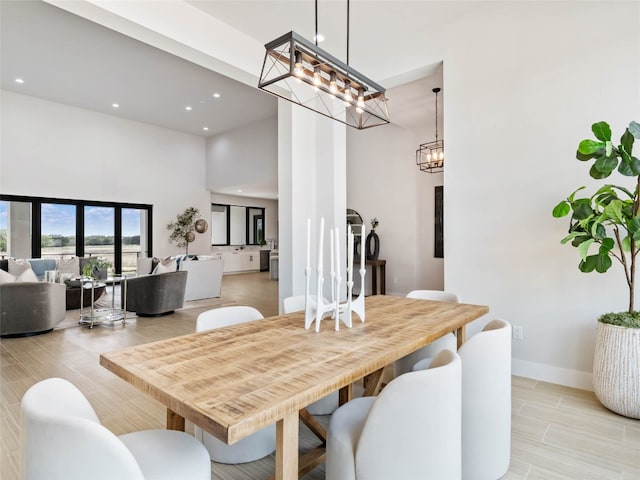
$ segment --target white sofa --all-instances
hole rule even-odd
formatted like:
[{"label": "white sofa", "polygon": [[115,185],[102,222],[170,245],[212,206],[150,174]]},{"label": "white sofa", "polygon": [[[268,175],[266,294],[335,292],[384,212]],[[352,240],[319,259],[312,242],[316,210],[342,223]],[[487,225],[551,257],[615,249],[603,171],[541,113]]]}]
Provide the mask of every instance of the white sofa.
[{"label": "white sofa", "polygon": [[[223,272],[223,261],[219,258],[215,256],[202,256],[198,255],[198,260],[184,260],[180,262],[179,270],[188,272],[184,301],[188,301],[216,297],[220,297]],[[137,258],[137,269],[138,275],[144,275],[150,273],[152,269],[153,258]]]}]

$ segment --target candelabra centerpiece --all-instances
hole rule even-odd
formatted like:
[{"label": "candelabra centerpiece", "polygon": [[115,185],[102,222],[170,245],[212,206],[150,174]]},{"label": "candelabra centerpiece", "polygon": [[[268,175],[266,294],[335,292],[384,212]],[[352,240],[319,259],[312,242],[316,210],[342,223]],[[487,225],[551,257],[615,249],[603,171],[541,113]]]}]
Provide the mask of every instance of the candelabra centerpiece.
[{"label": "candelabra centerpiece", "polygon": [[[318,261],[316,273],[316,296],[311,295],[311,267],[310,263],[311,241],[311,220],[307,219],[307,242],[305,275],[306,279],[305,298],[305,329],[309,329],[315,321],[315,331],[319,333],[321,320],[326,316],[331,316],[335,321],[335,331],[339,330],[341,320],[347,327],[352,328],[352,313],[356,313],[363,323],[365,320],[364,289],[364,278],[366,273],[364,248],[360,247],[360,267],[361,289],[357,299],[352,300],[354,257],[354,234],[349,224],[347,238],[347,264],[346,275],[347,296],[345,303],[340,304],[340,286],[342,282],[340,256],[340,236],[338,227],[330,229],[330,264],[331,300],[327,301],[323,296],[324,273],[323,258],[324,236],[324,218],[321,217],[318,241]],[[361,235],[364,239],[365,228],[363,224]]]}]

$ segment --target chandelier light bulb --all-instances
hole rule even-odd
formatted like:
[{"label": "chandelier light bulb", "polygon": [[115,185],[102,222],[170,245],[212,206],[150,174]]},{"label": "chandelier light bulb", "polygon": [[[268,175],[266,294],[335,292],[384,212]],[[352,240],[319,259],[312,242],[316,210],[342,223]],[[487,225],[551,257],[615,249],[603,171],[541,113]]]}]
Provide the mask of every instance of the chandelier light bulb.
[{"label": "chandelier light bulb", "polygon": [[331,94],[335,95],[337,93],[336,76],[336,72],[332,71],[330,73],[330,78],[329,89],[331,93]]},{"label": "chandelier light bulb", "polygon": [[364,109],[365,104],[364,103],[364,90],[362,87],[358,89],[358,94],[357,105],[361,110]]},{"label": "chandelier light bulb", "polygon": [[349,80],[345,80],[345,86],[344,95],[343,95],[346,102],[351,103],[352,103],[353,99],[351,91],[350,82]]},{"label": "chandelier light bulb", "polygon": [[444,153],[441,151],[439,154],[438,158],[442,161],[444,158]]},{"label": "chandelier light bulb", "polygon": [[315,86],[319,86],[321,84],[320,67],[318,66],[314,67],[313,82]]},{"label": "chandelier light bulb", "polygon": [[294,70],[294,74],[298,77],[302,77],[304,73],[302,64],[301,53],[296,51],[295,55]]}]

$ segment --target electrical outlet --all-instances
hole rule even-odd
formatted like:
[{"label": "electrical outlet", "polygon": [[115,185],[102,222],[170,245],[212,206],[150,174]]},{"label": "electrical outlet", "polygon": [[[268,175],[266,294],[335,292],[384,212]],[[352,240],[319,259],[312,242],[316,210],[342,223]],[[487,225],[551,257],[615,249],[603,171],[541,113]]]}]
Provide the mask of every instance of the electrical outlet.
[{"label": "electrical outlet", "polygon": [[523,338],[523,327],[521,326],[513,326],[513,330],[512,335],[514,339],[518,340],[522,340]]}]

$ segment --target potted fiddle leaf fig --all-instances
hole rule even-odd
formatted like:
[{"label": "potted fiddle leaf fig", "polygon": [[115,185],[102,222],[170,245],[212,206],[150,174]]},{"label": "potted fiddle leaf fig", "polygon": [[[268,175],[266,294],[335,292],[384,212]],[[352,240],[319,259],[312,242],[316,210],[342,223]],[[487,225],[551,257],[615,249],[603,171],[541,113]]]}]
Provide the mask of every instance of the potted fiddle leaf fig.
[{"label": "potted fiddle leaf fig", "polygon": [[586,187],[580,187],[559,203],[553,210],[553,216],[558,218],[570,215],[568,235],[560,241],[564,244],[568,243],[577,248],[580,257],[579,268],[582,272],[606,273],[615,262],[620,263],[628,289],[628,307],[626,311],[603,314],[599,319],[593,371],[594,392],[603,405],[616,413],[633,418],[640,418],[640,365],[638,361],[640,354],[640,313],[634,309],[636,263],[640,249],[640,159],[633,156],[633,141],[640,138],[640,124],[633,120],[625,130],[618,145],[613,144],[611,128],[605,121],[591,125],[595,139],[582,140],[578,145],[577,160],[591,163],[590,174],[593,179],[607,179],[615,170],[624,177],[634,177],[632,188],[622,185],[605,184],[589,197],[577,195]]}]

